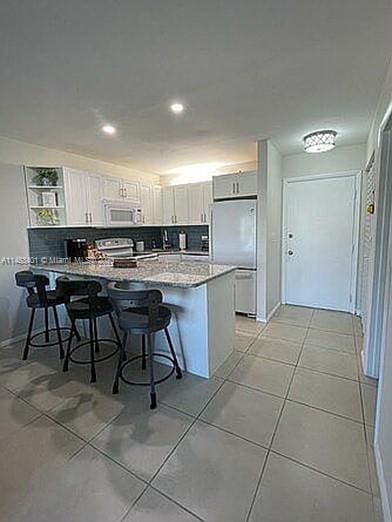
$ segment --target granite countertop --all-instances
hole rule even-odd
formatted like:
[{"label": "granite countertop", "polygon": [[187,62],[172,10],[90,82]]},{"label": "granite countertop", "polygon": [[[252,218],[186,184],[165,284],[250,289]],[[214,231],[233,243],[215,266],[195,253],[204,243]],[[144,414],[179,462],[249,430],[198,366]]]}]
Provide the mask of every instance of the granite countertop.
[{"label": "granite countertop", "polygon": [[112,281],[119,281],[136,282],[160,286],[167,286],[183,288],[190,288],[197,287],[225,274],[235,271],[236,267],[232,266],[208,263],[192,262],[179,262],[167,261],[156,259],[139,260],[137,268],[114,268],[111,264],[95,262],[79,263],[61,263],[40,265],[36,265],[32,268],[70,275],[106,279]]}]

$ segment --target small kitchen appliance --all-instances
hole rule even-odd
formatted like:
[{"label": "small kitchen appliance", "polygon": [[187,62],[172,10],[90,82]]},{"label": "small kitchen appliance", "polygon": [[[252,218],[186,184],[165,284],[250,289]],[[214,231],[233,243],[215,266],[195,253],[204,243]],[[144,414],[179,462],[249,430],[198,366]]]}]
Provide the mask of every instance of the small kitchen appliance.
[{"label": "small kitchen appliance", "polygon": [[64,241],[66,258],[70,258],[71,262],[83,262],[87,260],[88,250],[88,244],[86,239],[76,238],[78,239],[68,239]]}]

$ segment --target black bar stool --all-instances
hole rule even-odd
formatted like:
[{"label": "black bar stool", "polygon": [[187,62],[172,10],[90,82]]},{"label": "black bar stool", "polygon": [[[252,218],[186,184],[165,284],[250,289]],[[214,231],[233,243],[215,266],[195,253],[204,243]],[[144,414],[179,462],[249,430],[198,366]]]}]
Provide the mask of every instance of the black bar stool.
[{"label": "black bar stool", "polygon": [[[27,289],[28,295],[26,299],[27,306],[31,309],[31,312],[26,341],[23,353],[23,360],[27,359],[29,353],[30,347],[37,347],[41,348],[59,345],[59,351],[60,359],[64,358],[63,344],[64,340],[61,336],[61,330],[69,331],[69,328],[61,328],[60,326],[56,307],[65,303],[64,298],[57,294],[56,290],[49,290],[45,289],[49,286],[49,279],[43,275],[35,274],[31,271],[18,271],[15,275],[16,285]],[[32,335],[36,309],[44,309],[45,329],[33,335]],[[55,322],[55,328],[49,328],[49,309],[52,309]],[[57,340],[50,342],[50,331],[56,331],[57,336]],[[33,342],[33,340],[45,334],[45,342],[41,343]],[[77,330],[75,333],[78,336]]]},{"label": "black bar stool", "polygon": [[[156,392],[156,385],[165,381],[175,372],[178,379],[182,378],[182,374],[168,329],[171,319],[171,310],[166,306],[162,305],[163,300],[161,291],[156,289],[144,290],[132,290],[122,287],[120,283],[109,283],[107,288],[108,294],[113,303],[117,313],[119,325],[124,332],[124,338],[122,344],[113,386],[113,394],[119,393],[119,379],[130,385],[150,386],[150,408],[155,409],[157,405]],[[146,369],[146,358],[149,362],[149,382],[134,382],[127,379],[123,372],[127,365],[140,358],[142,359],[142,369]],[[142,335],[142,354],[126,359],[125,350],[128,334]],[[158,380],[154,379],[154,357],[160,357],[168,360],[173,364],[167,375]],[[155,333],[164,329],[171,355],[159,352],[154,352]],[[146,354],[145,343],[147,337],[148,355]]]},{"label": "black bar stool", "polygon": [[[95,364],[109,359],[117,353],[121,346],[121,341],[112,315],[113,311],[113,307],[108,297],[98,295],[102,290],[102,286],[98,281],[90,280],[70,280],[65,277],[60,277],[56,280],[57,286],[57,291],[64,299],[71,322],[71,335],[68,344],[63,367],[63,371],[69,371],[69,360],[76,364],[85,365],[90,365],[91,371],[91,382],[96,382],[96,371]],[[89,340],[80,342],[72,348],[72,333],[76,330],[75,320],[89,320]],[[97,318],[104,316],[108,316],[110,320],[116,339],[98,339]],[[90,345],[90,358],[86,360],[75,359],[72,354],[86,345]],[[115,350],[108,354],[103,356],[96,356],[100,351],[99,342],[111,343],[115,345]]]}]

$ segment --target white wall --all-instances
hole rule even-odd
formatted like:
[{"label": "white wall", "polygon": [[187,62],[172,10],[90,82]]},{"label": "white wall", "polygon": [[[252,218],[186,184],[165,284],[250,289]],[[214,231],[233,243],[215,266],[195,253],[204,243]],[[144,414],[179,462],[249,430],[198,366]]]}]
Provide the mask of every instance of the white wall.
[{"label": "white wall", "polygon": [[366,144],[359,144],[342,147],[337,147],[331,151],[318,154],[302,153],[283,157],[282,166],[282,173],[284,178],[340,172],[354,170],[360,170],[365,167],[366,149]]},{"label": "white wall", "polygon": [[10,139],[5,137],[0,137],[0,162],[17,165],[54,166],[65,166],[87,171],[103,174],[113,175],[126,178],[147,181],[155,184],[159,184],[159,176],[154,174],[141,172],[130,168],[78,155]]},{"label": "white wall", "polygon": [[258,217],[257,242],[257,319],[261,321],[268,320],[275,307],[280,303],[281,293],[281,240],[282,192],[282,159],[276,147],[268,140],[260,140],[258,144]]},{"label": "white wall", "polygon": [[22,170],[20,167],[0,163],[0,223],[2,231],[0,245],[0,345],[5,343],[8,339],[20,336],[26,332],[28,323],[28,313],[25,304],[24,292],[15,286],[14,274],[16,271],[28,269],[28,266],[4,264],[3,258],[28,257],[28,241],[26,228],[28,223],[26,201]]}]

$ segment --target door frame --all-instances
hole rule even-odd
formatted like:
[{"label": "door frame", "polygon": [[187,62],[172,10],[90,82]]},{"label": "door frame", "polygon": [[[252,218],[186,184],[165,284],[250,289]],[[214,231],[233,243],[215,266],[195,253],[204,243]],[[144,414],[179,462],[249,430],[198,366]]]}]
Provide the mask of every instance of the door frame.
[{"label": "door frame", "polygon": [[291,177],[283,179],[282,231],[281,246],[282,257],[281,268],[281,303],[286,304],[286,277],[287,259],[285,254],[286,250],[286,243],[288,192],[288,186],[292,183],[311,181],[326,179],[335,179],[347,177],[354,177],[354,187],[355,191],[354,202],[353,237],[351,271],[350,293],[351,297],[351,303],[350,312],[355,313],[356,298],[357,290],[358,253],[359,239],[360,211],[361,178],[362,174],[362,170],[352,170],[304,176]]}]

